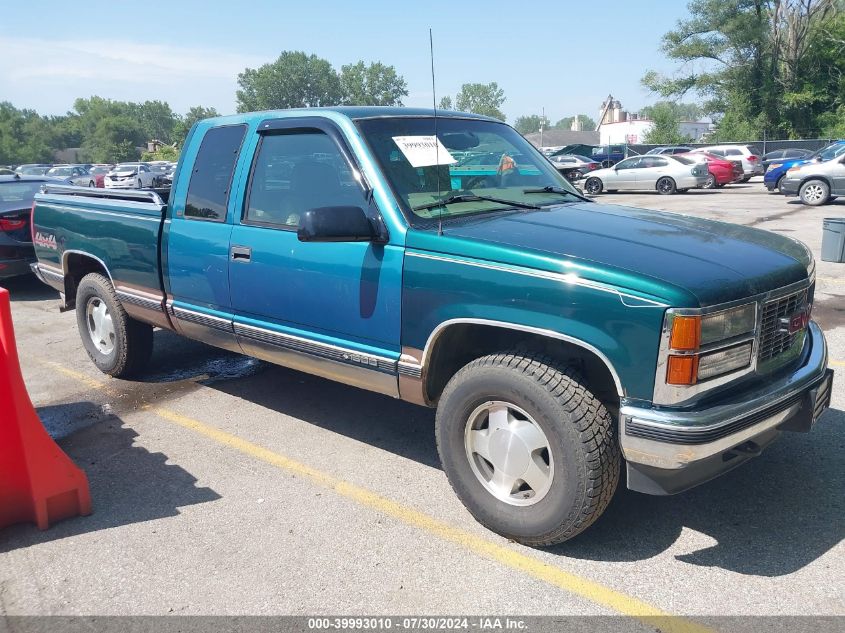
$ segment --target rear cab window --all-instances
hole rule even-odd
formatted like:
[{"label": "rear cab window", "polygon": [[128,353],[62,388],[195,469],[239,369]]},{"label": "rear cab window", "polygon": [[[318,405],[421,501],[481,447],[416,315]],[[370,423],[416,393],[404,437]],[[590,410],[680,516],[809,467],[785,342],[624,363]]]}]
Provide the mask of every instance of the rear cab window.
[{"label": "rear cab window", "polygon": [[204,136],[194,162],[189,184],[184,214],[185,218],[221,222],[225,221],[232,179],[238,156],[247,129],[247,125],[230,125],[210,129]]}]

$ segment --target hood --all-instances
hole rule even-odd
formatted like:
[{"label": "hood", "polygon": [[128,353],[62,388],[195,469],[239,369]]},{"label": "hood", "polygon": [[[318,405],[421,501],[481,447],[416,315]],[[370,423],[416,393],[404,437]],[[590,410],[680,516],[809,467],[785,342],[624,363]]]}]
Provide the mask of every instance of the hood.
[{"label": "hood", "polygon": [[409,247],[467,256],[558,272],[577,271],[581,276],[661,297],[677,307],[707,306],[744,298],[806,279],[811,259],[808,251],[800,242],[763,230],[670,213],[586,202],[578,202],[553,207],[548,210],[504,213],[452,221],[444,225],[442,237],[435,230],[409,231],[406,239]]}]

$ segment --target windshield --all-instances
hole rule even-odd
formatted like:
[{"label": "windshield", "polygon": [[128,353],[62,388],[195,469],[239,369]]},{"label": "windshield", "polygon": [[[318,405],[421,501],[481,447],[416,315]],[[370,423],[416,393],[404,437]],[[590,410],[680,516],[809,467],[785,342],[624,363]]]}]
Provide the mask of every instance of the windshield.
[{"label": "windshield", "polygon": [[51,168],[48,166],[31,166],[27,167],[23,167],[18,170],[19,173],[23,175],[43,175]]},{"label": "windshield", "polygon": [[28,181],[24,182],[6,182],[0,183],[0,213],[15,210],[27,209],[32,206],[35,195],[45,183],[41,181]]},{"label": "windshield", "polygon": [[[410,222],[438,219],[446,220],[456,217],[501,210],[511,210],[520,204],[543,206],[580,199],[570,184],[548,161],[542,154],[512,128],[504,124],[490,121],[444,117],[437,119],[437,144],[433,142],[435,120],[431,117],[412,117],[390,118],[360,119],[357,124],[371,148]],[[450,197],[472,195],[496,198],[500,201],[469,199],[431,208],[420,208]],[[563,191],[530,191],[545,187]],[[501,200],[510,201],[515,204],[503,204]]]},{"label": "windshield", "polygon": [[835,143],[817,151],[813,156],[819,158],[824,161],[831,160],[845,152],[845,143]]},{"label": "windshield", "polygon": [[675,154],[677,155],[671,155],[667,157],[682,163],[686,165],[693,165],[696,161],[690,158]]}]

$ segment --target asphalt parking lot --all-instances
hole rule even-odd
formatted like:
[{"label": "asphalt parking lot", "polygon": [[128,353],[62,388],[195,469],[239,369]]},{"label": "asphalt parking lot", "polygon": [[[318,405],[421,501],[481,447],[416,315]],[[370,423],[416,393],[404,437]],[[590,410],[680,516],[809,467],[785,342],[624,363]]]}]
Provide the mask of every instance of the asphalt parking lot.
[{"label": "asphalt parking lot", "polygon": [[[439,465],[434,440],[432,411],[157,332],[152,367],[142,381],[130,382],[103,377],[88,359],[78,338],[74,313],[59,314],[57,295],[31,278],[9,282],[22,367],[31,398],[48,429],[88,475],[95,507],[93,516],[65,521],[44,532],[23,524],[0,531],[0,612],[7,615],[134,614],[637,614],[677,614],[705,624],[714,615],[845,614],[845,521],[845,434],[845,265],[818,261],[815,317],[826,332],[836,377],[832,406],[810,435],[786,434],[759,458],[717,480],[676,497],[650,497],[620,489],[606,514],[589,531],[553,549],[535,550],[509,542],[477,525],[454,495]],[[823,217],[845,216],[845,201],[813,209],[765,192],[758,178],[745,185],[665,197],[653,193],[600,195],[600,201],[679,212],[758,227],[805,241],[819,259]]]}]

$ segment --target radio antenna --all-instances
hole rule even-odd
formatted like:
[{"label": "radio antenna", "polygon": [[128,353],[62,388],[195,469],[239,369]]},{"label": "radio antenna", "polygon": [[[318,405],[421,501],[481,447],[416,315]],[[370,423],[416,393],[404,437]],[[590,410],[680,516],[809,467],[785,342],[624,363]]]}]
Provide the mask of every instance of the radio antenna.
[{"label": "radio antenna", "polygon": [[[429,27],[430,52],[431,70],[434,124],[435,158],[436,162],[435,166],[437,187],[437,198],[439,199],[441,195],[440,170],[439,157],[439,146],[437,124],[437,107],[435,81],[434,56],[433,49],[433,42],[432,29]],[[442,236],[442,216],[443,206],[438,207],[438,236]]]}]

